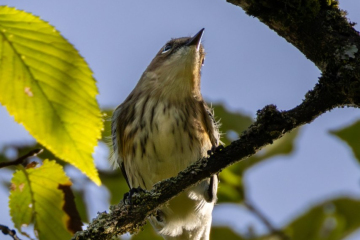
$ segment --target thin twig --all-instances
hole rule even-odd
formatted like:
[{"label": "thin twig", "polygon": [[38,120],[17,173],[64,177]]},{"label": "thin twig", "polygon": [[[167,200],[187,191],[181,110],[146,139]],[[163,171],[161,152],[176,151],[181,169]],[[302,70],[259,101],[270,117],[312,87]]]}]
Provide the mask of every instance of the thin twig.
[{"label": "thin twig", "polygon": [[4,235],[8,235],[12,237],[15,240],[22,240],[16,235],[16,231],[11,229],[4,225],[1,225],[0,223],[0,229]]},{"label": "thin twig", "polygon": [[249,201],[245,199],[244,204],[248,209],[250,211],[256,216],[260,219],[260,220],[268,229],[271,234],[274,235],[278,236],[280,239],[285,240],[290,240],[289,236],[288,236],[282,231],[275,227],[274,226],[266,216]]},{"label": "thin twig", "polygon": [[42,150],[44,149],[35,149],[33,150],[32,150],[26,154],[20,157],[13,161],[8,162],[4,162],[0,163],[0,168],[11,166],[15,165],[22,164],[24,160],[28,159],[27,158],[36,156],[44,151]]}]

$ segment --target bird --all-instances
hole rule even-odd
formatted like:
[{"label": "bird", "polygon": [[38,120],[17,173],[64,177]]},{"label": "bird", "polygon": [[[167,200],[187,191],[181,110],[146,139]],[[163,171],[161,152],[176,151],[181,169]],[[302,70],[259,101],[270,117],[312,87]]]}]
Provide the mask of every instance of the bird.
[{"label": "bird", "polygon": [[[112,164],[120,168],[130,189],[140,188],[148,191],[158,182],[168,178],[173,177],[193,163],[202,158],[207,157],[220,143],[219,123],[215,120],[213,111],[204,101],[200,91],[201,69],[204,63],[205,51],[201,42],[204,32],[204,28],[191,37],[184,37],[172,39],[161,48],[143,73],[135,87],[122,104],[115,109],[111,121],[111,129],[113,149]],[[217,199],[218,177],[216,174],[189,188],[158,209],[155,215],[149,217],[150,222],[156,231],[166,240],[209,240],[212,217],[212,212]]]}]

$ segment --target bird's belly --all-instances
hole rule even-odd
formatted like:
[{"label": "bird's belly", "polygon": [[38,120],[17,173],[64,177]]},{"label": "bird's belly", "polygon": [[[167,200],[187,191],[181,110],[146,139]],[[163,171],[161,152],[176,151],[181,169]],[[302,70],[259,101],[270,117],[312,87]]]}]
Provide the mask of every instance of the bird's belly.
[{"label": "bird's belly", "polygon": [[138,175],[135,185],[148,189],[151,189],[154,184],[162,180],[175,176],[181,171],[194,162],[201,158],[204,154],[204,149],[210,150],[211,144],[207,134],[201,134],[194,125],[198,120],[185,116],[186,114],[175,108],[165,109],[160,105],[155,110],[152,121],[146,122],[146,125],[139,131],[134,140],[137,146],[135,156],[132,160],[136,167],[132,166],[130,171],[137,169],[138,173],[133,175]]},{"label": "bird's belly", "polygon": [[185,129],[180,116],[180,112],[168,110],[169,114],[160,114],[155,117],[154,122],[155,128],[149,137],[153,142],[153,146],[147,145],[147,156],[148,160],[146,165],[145,171],[151,171],[152,173],[150,181],[153,184],[164,179],[177,175],[181,171],[185,169],[186,167],[200,158],[200,146],[195,136],[194,132],[189,133],[190,129]]}]

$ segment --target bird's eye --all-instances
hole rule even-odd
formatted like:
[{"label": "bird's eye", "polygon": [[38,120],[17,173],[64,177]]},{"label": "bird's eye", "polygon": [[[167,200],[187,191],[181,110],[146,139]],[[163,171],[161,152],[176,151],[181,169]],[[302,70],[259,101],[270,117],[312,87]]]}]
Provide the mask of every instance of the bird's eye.
[{"label": "bird's eye", "polygon": [[172,47],[172,45],[168,44],[166,44],[163,49],[162,54],[168,52]]}]

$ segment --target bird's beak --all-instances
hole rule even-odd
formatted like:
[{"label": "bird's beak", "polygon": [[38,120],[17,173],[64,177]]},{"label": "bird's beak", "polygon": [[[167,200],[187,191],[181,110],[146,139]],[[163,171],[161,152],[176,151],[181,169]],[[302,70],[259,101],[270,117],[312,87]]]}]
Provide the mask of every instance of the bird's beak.
[{"label": "bird's beak", "polygon": [[186,45],[189,46],[195,45],[196,47],[196,49],[198,52],[201,44],[201,40],[204,32],[204,28],[201,29],[201,30],[190,39]]}]

